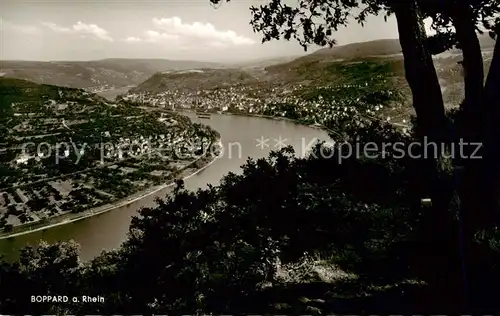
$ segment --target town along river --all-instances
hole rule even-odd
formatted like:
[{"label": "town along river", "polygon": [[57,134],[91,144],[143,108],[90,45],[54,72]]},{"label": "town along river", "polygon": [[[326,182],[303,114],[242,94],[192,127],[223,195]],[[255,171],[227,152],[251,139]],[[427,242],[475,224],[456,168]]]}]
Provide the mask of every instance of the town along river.
[{"label": "town along river", "polygon": [[[241,173],[240,167],[248,157],[258,158],[267,156],[271,150],[275,150],[276,140],[281,136],[283,142],[294,147],[297,155],[305,155],[303,148],[317,139],[327,141],[329,138],[326,132],[315,128],[295,124],[288,121],[239,116],[213,114],[210,119],[198,119],[194,113],[188,113],[194,122],[201,122],[211,126],[219,132],[222,138],[223,152],[220,158],[203,170],[185,181],[186,188],[192,190],[211,184],[217,185],[224,175],[230,172]],[[50,243],[61,241],[74,240],[81,245],[81,259],[87,261],[98,255],[103,250],[109,250],[119,247],[126,237],[131,219],[142,206],[155,206],[154,200],[158,197],[163,197],[171,191],[170,187],[125,206],[83,220],[12,238],[0,240],[0,252],[8,259],[18,258],[19,249],[29,244],[34,245],[42,239]],[[269,139],[265,144],[269,146],[257,147],[257,138]],[[241,156],[239,152],[241,147]]]}]

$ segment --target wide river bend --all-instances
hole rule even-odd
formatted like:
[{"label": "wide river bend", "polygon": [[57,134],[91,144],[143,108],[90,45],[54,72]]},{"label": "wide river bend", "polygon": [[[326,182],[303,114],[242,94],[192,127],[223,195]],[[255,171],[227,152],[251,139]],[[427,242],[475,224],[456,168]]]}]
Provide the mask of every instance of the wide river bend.
[{"label": "wide river bend", "polygon": [[[281,144],[292,145],[298,156],[306,155],[306,149],[317,140],[327,141],[329,137],[325,131],[319,129],[296,124],[288,121],[276,120],[261,118],[215,114],[208,120],[200,120],[192,113],[185,113],[195,121],[210,125],[220,133],[223,145],[223,151],[219,159],[203,170],[185,181],[186,189],[195,190],[208,184],[217,184],[224,175],[230,172],[240,173],[240,167],[248,157],[258,158],[267,156],[271,150],[276,150],[281,138]],[[50,243],[61,241],[74,240],[81,245],[81,260],[86,261],[98,255],[101,251],[116,248],[124,241],[132,218],[141,207],[155,206],[154,200],[158,197],[163,197],[171,191],[173,187],[170,187],[125,206],[113,210],[109,212],[76,222],[8,239],[0,240],[0,252],[7,259],[17,258],[19,249],[29,244],[35,245],[42,239]],[[263,139],[262,146],[258,146],[257,139]]]}]

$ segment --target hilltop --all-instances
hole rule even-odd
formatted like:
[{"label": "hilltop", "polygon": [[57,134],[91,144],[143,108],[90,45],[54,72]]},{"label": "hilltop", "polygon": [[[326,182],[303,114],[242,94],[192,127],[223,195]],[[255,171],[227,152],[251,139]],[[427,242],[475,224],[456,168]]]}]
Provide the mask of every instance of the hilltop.
[{"label": "hilltop", "polygon": [[[335,46],[331,48],[323,48],[296,60],[305,59],[322,59],[326,58],[331,59],[347,60],[360,58],[364,58],[378,56],[383,56],[388,57],[402,54],[401,46],[398,39],[383,39],[371,41],[352,43],[347,45]],[[483,50],[489,50],[493,49],[495,42],[487,35],[480,35],[479,39]],[[459,53],[460,51],[456,50],[452,50],[453,53]]]},{"label": "hilltop", "polygon": [[346,45],[323,48],[316,51],[304,57],[305,59],[316,58],[323,58],[327,57],[333,59],[351,59],[369,57],[369,56],[392,55],[401,53],[401,47],[398,39],[383,39],[381,40],[377,40],[365,42],[352,43]]},{"label": "hilltop", "polygon": [[156,59],[128,59],[115,58],[92,61],[53,61],[49,62],[33,61],[2,61],[0,65],[0,72],[4,77],[8,77],[29,80],[37,83],[54,85],[77,88],[94,89],[120,87],[133,85],[137,85],[147,79],[155,73],[159,71],[172,70],[181,70],[204,67],[214,68],[223,67],[219,64],[207,62],[180,60]]},{"label": "hilltop", "polygon": [[[273,65],[265,68],[268,79],[274,82],[283,82],[306,85],[335,83],[342,79],[346,74],[339,70],[343,68],[342,66],[368,62],[370,64],[376,63],[388,70],[386,73],[391,75],[386,79],[392,80],[396,88],[409,95],[409,88],[405,79],[404,62],[399,39],[385,39],[366,42],[356,43],[330,48],[323,48],[310,54],[285,63]],[[451,50],[438,55],[434,56],[434,62],[442,88],[445,102],[448,106],[457,106],[463,97],[463,86],[462,67],[457,63],[462,60],[461,50]],[[483,51],[485,71],[487,71],[491,62],[491,55],[495,42],[488,35],[482,35],[479,37]],[[359,76],[369,76],[374,69],[356,67]]]},{"label": "hilltop", "polygon": [[105,104],[107,100],[97,95],[81,89],[56,86],[55,85],[41,84],[26,80],[21,79],[0,77],[0,109],[6,113],[10,113],[13,104],[21,102],[32,107],[32,110],[38,110],[37,105],[40,106],[49,100],[53,100],[54,102],[63,101],[76,101],[87,104]]},{"label": "hilltop", "polygon": [[107,101],[102,97],[81,89],[62,87],[50,85],[40,84],[25,80],[12,78],[0,78],[0,143],[4,143],[12,134],[15,127],[19,124],[20,115],[57,115],[59,106],[64,107],[71,104],[90,115],[98,108],[107,104]]},{"label": "hilltop", "polygon": [[[399,40],[381,40],[369,42],[352,44],[331,48],[324,48],[302,57],[281,57],[258,60],[235,64],[233,69],[206,69],[188,72],[169,72],[157,73],[134,89],[129,92],[135,93],[142,92],[157,93],[175,89],[194,90],[210,89],[241,84],[285,85],[290,84],[318,85],[328,83],[333,84],[343,80],[336,80],[343,75],[339,63],[348,58],[358,60],[377,55],[389,56],[400,52]],[[399,76],[404,75],[402,61],[397,57],[395,60],[383,61],[390,70]]]},{"label": "hilltop", "polygon": [[152,93],[159,93],[165,91],[193,91],[240,85],[247,85],[258,84],[259,80],[248,72],[238,69],[210,69],[205,68],[196,70],[182,71],[169,71],[157,73],[147,80],[129,91],[135,93],[147,92]]}]

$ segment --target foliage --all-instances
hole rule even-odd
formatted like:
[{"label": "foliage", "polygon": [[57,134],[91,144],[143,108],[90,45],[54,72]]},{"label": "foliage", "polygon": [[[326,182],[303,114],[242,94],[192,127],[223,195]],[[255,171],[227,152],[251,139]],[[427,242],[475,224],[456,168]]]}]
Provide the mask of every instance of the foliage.
[{"label": "foliage", "polygon": [[[399,2],[392,0],[339,0],[314,1],[304,0],[298,1],[296,5],[290,5],[281,0],[273,0],[264,5],[254,6],[250,8],[252,15],[251,21],[254,31],[261,34],[263,43],[275,39],[295,40],[306,50],[310,44],[321,46],[332,46],[336,44],[334,37],[336,30],[349,24],[349,17],[354,17],[355,21],[363,26],[366,22],[369,15],[378,15],[382,13],[385,20],[394,13],[393,6]],[[491,38],[495,38],[497,31],[496,26],[499,21],[500,3],[496,0],[468,0],[464,1],[444,0],[439,1],[417,0],[418,6],[424,17],[430,17],[432,21],[432,29],[437,33],[426,40],[426,45],[434,55],[460,45],[452,27],[456,14],[457,3],[466,7],[470,10],[474,28],[481,34],[487,31]],[[209,0],[214,4],[220,4],[231,0]]]},{"label": "foliage", "polygon": [[[13,264],[2,263],[0,275],[0,279],[2,283],[1,291],[2,301],[0,305],[3,310],[17,310],[21,304],[26,313],[37,314],[46,312],[51,313],[56,312],[58,307],[49,303],[27,304],[30,295],[81,295],[77,291],[75,282],[79,274],[79,267],[78,246],[75,242],[62,243],[50,245],[46,243],[42,243],[36,248],[28,247],[22,250],[21,256],[19,261]],[[19,299],[24,296],[24,301]],[[29,294],[26,293],[29,288]]]},{"label": "foliage", "polygon": [[[414,139],[413,135],[404,134],[385,123],[366,119],[354,110],[353,115],[332,116],[329,126],[335,128],[331,135],[336,142],[332,147],[318,144],[307,158],[296,158],[290,148],[272,154],[266,159],[248,160],[240,174],[229,173],[219,185],[188,192],[179,180],[172,196],[157,201],[157,207],[142,209],[132,222],[127,240],[118,250],[104,253],[85,265],[79,264],[74,248],[65,244],[26,249],[19,264],[2,264],[0,274],[5,301],[0,302],[2,312],[22,311],[29,313],[114,313],[195,314],[273,313],[280,288],[291,289],[295,284],[277,278],[279,268],[301,262],[311,254],[330,258],[332,264],[358,277],[358,288],[350,297],[322,307],[306,306],[306,312],[325,313],[338,312],[348,300],[375,297],[369,312],[381,312],[381,302],[391,302],[384,311],[408,311],[408,297],[398,286],[409,280],[417,281],[426,294],[416,295],[417,287],[410,285],[404,288],[422,313],[436,312],[436,301],[441,301],[441,313],[463,310],[457,303],[457,294],[461,289],[459,246],[459,218],[454,197],[456,186],[452,173],[455,161],[446,161],[450,168],[439,170],[440,195],[450,204],[443,205],[439,215],[420,205],[421,194],[436,191],[431,186],[420,192],[418,164],[424,161],[404,154],[400,156],[394,146],[387,148],[383,144],[399,144],[407,151]],[[303,1],[295,9],[274,0],[254,12],[254,18],[264,20],[264,39],[296,36],[294,20],[298,16],[304,32],[298,41],[325,45],[332,30],[347,22],[347,12],[361,4],[368,6],[357,16],[361,22],[366,15],[386,8],[387,1],[346,1],[324,3]],[[488,263],[500,258],[498,229],[489,229],[476,236],[473,249],[475,256],[468,269],[478,285],[472,294],[481,298],[481,309],[495,308],[496,299],[489,294],[500,282],[499,266]],[[19,291],[7,292],[14,284],[22,288],[44,289],[47,293],[86,293],[107,296],[106,303],[93,305],[63,304],[56,307],[22,303],[26,301]],[[369,144],[377,148],[371,155],[342,155],[345,148],[364,148]],[[368,93],[357,97],[369,104],[388,101],[383,96]],[[318,9],[323,12],[328,27],[311,25]],[[278,105],[292,116],[301,117],[300,110],[285,103]],[[362,81],[366,83],[368,63],[354,67]],[[364,306],[352,304],[349,313],[366,313]],[[305,97],[319,98],[325,91]],[[294,295],[294,301],[309,301]],[[382,287],[392,287],[393,291],[381,291]],[[311,15],[306,17],[304,11],[310,10]]]}]

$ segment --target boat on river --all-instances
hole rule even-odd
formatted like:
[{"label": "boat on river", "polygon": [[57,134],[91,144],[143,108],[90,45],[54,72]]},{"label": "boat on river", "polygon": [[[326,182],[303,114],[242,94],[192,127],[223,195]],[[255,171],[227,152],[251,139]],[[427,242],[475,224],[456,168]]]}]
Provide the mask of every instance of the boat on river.
[{"label": "boat on river", "polygon": [[207,112],[196,112],[197,117],[203,119],[209,119],[211,118],[211,114]]}]

